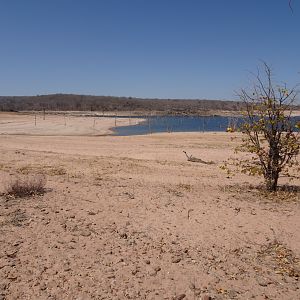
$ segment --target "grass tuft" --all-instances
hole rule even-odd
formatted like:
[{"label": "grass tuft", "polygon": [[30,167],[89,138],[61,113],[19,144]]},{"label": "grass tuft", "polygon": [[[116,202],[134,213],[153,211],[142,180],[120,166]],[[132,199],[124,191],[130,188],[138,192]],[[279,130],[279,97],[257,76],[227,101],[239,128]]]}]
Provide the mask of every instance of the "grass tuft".
[{"label": "grass tuft", "polygon": [[5,194],[10,197],[19,198],[27,197],[35,195],[40,195],[44,194],[45,191],[46,179],[45,175],[38,174],[31,177],[26,177],[22,179],[20,178],[19,177],[11,181],[7,184]]}]

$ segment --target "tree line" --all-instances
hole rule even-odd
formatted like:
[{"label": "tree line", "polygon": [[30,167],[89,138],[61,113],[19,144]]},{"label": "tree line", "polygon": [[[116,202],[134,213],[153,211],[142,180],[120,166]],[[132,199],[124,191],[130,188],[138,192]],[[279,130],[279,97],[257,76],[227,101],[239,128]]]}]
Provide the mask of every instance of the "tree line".
[{"label": "tree line", "polygon": [[140,111],[148,112],[153,111],[168,113],[181,114],[179,113],[196,114],[205,111],[217,110],[238,111],[242,108],[243,104],[241,102],[233,101],[210,100],[168,99],[145,99],[128,97],[96,96],[65,94],[54,94],[50,95],[26,96],[0,96],[0,111],[44,111],[42,110],[54,111],[133,111],[131,112]]}]

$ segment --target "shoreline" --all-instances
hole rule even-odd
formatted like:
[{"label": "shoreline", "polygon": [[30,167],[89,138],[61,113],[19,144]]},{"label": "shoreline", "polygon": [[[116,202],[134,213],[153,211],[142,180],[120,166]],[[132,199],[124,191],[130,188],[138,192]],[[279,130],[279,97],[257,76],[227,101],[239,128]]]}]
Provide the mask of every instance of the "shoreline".
[{"label": "shoreline", "polygon": [[[82,114],[82,112],[56,112],[52,114],[48,114],[27,112],[20,113],[6,112],[0,112],[0,135],[33,136],[105,136],[109,135],[114,136],[127,136],[121,132],[118,132],[118,127],[132,127],[142,123],[147,122],[147,118],[155,118],[155,115],[149,116],[106,115],[92,114]],[[152,132],[145,132],[135,132],[127,135],[142,135],[155,134]],[[173,133],[203,132],[203,130],[196,131],[170,131]],[[224,130],[204,130],[204,132],[225,132],[225,128]],[[297,117],[298,115],[296,111],[292,117]],[[171,117],[178,117],[176,116],[168,116]],[[189,128],[184,129],[189,130]]]},{"label": "shoreline", "polygon": [[7,135],[28,136],[99,136],[114,135],[114,128],[121,126],[135,125],[145,120],[141,118],[137,118],[117,117],[113,118],[106,116],[99,118],[96,116],[91,117],[89,116],[76,116],[69,114],[47,114],[44,116],[43,114],[25,113],[8,113],[0,112],[0,135],[3,136]]},{"label": "shoreline", "polygon": [[[176,111],[146,111],[140,110],[142,111],[45,111],[45,115],[65,115],[77,117],[130,117],[134,118],[141,117],[169,116],[200,116],[198,117],[205,116],[209,117],[216,116],[222,116],[235,117],[242,116],[242,113],[239,111],[213,110],[200,111],[196,113],[192,113],[184,111],[180,112]],[[8,113],[24,115],[44,115],[44,111],[17,111],[15,112],[1,112],[4,113]],[[300,116],[300,110],[299,113]]]},{"label": "shoreline", "polygon": [[[171,111],[165,111],[167,112],[159,111],[146,111],[140,110],[142,111],[45,111],[45,115],[58,115],[78,117],[107,117],[111,118],[116,117],[124,118],[122,117],[133,118],[145,117],[168,116],[179,116],[186,117],[190,116],[193,117],[197,116],[201,117],[204,116],[211,117],[215,116],[232,117],[243,117],[243,111],[213,110],[200,111],[197,113],[193,113],[182,111],[183,112]],[[29,115],[44,115],[44,111],[16,111],[12,112],[6,111],[0,111],[0,117],[2,113],[3,114]],[[294,110],[291,115],[295,117],[300,116],[300,110]]]}]

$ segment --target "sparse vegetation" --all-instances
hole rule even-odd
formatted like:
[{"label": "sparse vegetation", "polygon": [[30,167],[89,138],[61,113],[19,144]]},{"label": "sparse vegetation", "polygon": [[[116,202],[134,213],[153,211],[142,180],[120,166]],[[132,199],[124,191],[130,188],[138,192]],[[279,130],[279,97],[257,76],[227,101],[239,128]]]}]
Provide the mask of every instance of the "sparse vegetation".
[{"label": "sparse vegetation", "polygon": [[17,172],[24,175],[40,173],[46,174],[49,176],[55,176],[66,175],[67,173],[68,172],[64,168],[60,166],[42,165],[35,164],[33,165],[28,164],[28,165],[21,166],[18,170],[17,168]]},{"label": "sparse vegetation", "polygon": [[294,166],[298,164],[297,159],[300,147],[300,140],[299,131],[297,131],[297,125],[292,117],[293,106],[297,95],[297,90],[294,88],[289,90],[285,85],[276,85],[273,81],[271,69],[265,62],[263,65],[264,76],[256,75],[254,86],[248,91],[243,88],[239,94],[240,98],[245,104],[245,121],[241,127],[244,136],[242,144],[235,150],[248,153],[252,156],[239,161],[236,165],[240,168],[242,172],[252,175],[262,175],[264,178],[267,191],[277,191],[279,175],[291,176],[289,170]]},{"label": "sparse vegetation", "polygon": [[288,249],[286,245],[283,244],[276,240],[274,240],[268,244],[261,247],[260,251],[258,251],[257,259],[261,264],[266,265],[272,266],[274,272],[279,275],[291,277],[298,279],[300,275],[300,268],[299,259],[295,255],[292,250]]},{"label": "sparse vegetation", "polygon": [[7,184],[5,194],[10,197],[19,198],[28,197],[30,196],[43,194],[45,192],[46,178],[44,175],[38,174],[36,175],[22,178],[18,177]]}]

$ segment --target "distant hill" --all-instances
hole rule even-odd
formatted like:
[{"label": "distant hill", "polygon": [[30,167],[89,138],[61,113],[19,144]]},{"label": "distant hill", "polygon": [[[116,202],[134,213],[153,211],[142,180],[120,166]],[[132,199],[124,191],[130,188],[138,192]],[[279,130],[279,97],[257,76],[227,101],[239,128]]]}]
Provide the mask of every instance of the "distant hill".
[{"label": "distant hill", "polygon": [[210,100],[169,99],[146,99],[127,97],[99,96],[64,94],[52,94],[50,95],[26,96],[0,96],[0,111],[41,111],[45,110],[52,111],[101,111],[105,112],[109,111],[154,112],[169,114],[195,114],[202,113],[206,111],[239,111],[242,105],[240,102],[232,101]]}]

